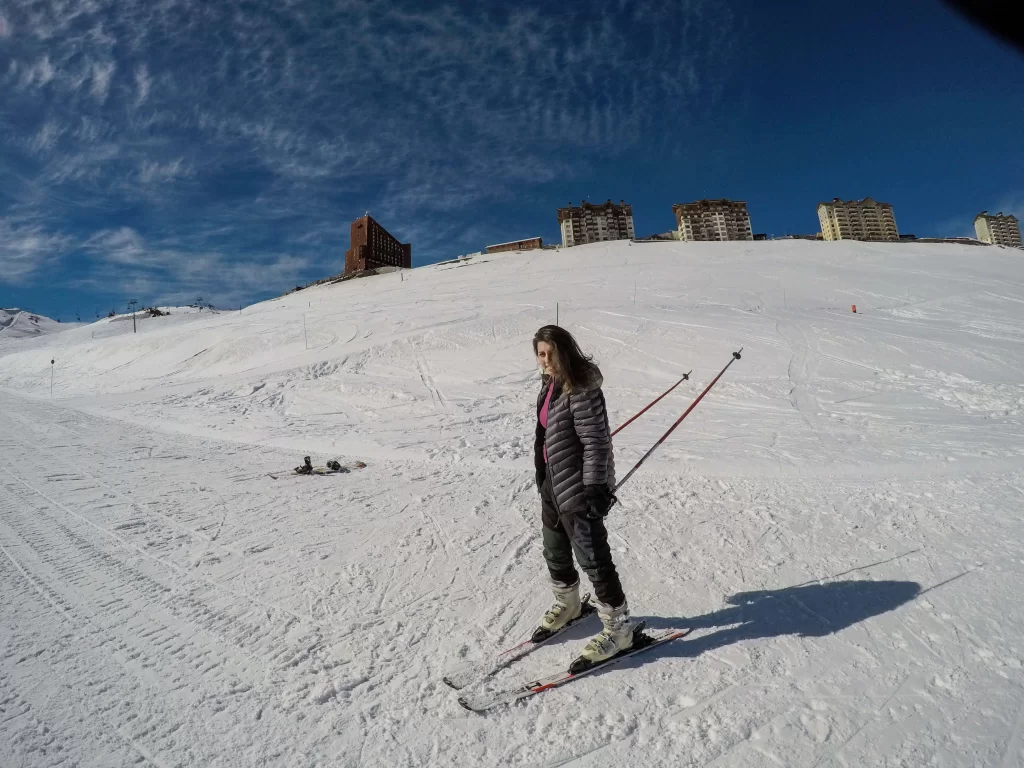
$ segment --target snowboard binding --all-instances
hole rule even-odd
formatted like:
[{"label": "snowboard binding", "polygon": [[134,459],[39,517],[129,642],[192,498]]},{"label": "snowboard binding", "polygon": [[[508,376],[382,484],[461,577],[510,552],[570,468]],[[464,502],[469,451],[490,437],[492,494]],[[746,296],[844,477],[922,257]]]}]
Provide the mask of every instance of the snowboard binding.
[{"label": "snowboard binding", "polygon": [[313,473],[313,468],[311,462],[310,456],[305,456],[303,465],[296,467],[294,471],[298,474],[302,474],[304,475]]}]

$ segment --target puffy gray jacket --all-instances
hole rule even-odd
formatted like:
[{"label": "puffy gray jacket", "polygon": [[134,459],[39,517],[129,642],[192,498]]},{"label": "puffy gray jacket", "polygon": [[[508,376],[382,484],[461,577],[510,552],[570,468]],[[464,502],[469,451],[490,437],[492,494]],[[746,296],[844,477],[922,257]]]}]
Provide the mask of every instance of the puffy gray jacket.
[{"label": "puffy gray jacket", "polygon": [[[613,490],[615,484],[613,450],[604,396],[602,390],[603,378],[595,365],[590,379],[582,384],[579,391],[569,394],[563,392],[560,384],[556,382],[548,411],[548,421],[546,430],[537,422],[535,445],[535,464],[538,472],[544,471],[550,476],[558,507],[561,512],[581,512],[586,510],[585,486],[604,485]],[[547,394],[549,379],[545,375],[537,401],[538,418]],[[544,452],[545,446],[547,451],[547,465],[545,469]]]}]

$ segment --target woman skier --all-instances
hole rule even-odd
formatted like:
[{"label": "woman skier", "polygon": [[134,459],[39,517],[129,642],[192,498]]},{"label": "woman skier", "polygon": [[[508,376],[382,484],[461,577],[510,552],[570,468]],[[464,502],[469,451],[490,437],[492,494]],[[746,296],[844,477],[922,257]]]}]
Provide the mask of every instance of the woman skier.
[{"label": "woman skier", "polygon": [[542,373],[543,384],[538,397],[535,448],[536,482],[541,498],[544,553],[555,598],[553,606],[544,614],[535,637],[544,637],[582,614],[578,573],[573,562],[573,555],[591,580],[603,629],[585,647],[581,657],[595,664],[633,646],[633,628],[627,603],[611,554],[604,519],[613,502],[614,476],[613,451],[600,370],[581,350],[571,334],[557,325],[542,326],[533,338],[533,348]]}]

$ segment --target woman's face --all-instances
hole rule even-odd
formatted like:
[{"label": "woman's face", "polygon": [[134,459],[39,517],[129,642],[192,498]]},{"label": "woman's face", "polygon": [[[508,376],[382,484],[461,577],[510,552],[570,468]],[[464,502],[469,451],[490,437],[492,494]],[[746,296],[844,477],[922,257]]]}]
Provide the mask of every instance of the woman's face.
[{"label": "woman's face", "polygon": [[557,372],[557,359],[555,347],[547,341],[538,341],[536,351],[538,363],[543,373],[549,376],[555,376]]}]

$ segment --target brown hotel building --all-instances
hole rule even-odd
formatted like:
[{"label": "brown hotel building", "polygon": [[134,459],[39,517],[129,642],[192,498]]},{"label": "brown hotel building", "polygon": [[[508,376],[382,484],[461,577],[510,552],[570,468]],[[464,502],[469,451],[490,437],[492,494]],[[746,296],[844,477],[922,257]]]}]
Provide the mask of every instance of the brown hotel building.
[{"label": "brown hotel building", "polygon": [[368,214],[352,222],[350,230],[350,249],[345,252],[345,274],[381,267],[396,267],[411,268],[411,245],[401,243],[389,233]]}]

